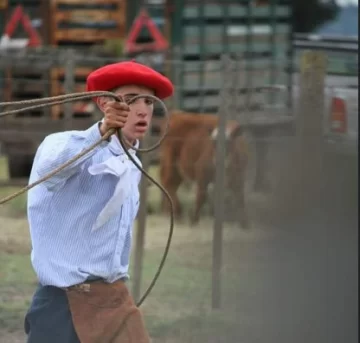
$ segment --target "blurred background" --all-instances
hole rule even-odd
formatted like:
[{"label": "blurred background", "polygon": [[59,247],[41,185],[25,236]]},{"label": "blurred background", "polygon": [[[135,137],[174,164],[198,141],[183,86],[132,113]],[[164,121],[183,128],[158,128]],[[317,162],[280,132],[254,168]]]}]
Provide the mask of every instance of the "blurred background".
[{"label": "blurred background", "polygon": [[[185,211],[184,220],[176,223],[172,246],[163,271],[154,289],[142,307],[146,322],[154,342],[255,343],[354,343],[358,341],[358,265],[358,1],[348,0],[0,0],[0,102],[10,102],[85,91],[86,76],[93,70],[106,64],[131,58],[151,66],[171,79],[176,86],[175,94],[166,104],[170,111],[213,114],[238,121],[243,127],[249,151],[245,196],[252,228],[245,230],[233,219],[239,208],[220,207],[219,200],[213,195],[219,181],[214,179],[209,190],[209,200],[204,208],[198,226],[190,225],[188,218],[195,202],[195,184],[182,184],[177,192]],[[36,149],[45,136],[53,132],[86,129],[102,116],[91,101],[78,101],[0,118],[0,200],[27,184]],[[24,342],[23,319],[36,285],[36,279],[30,263],[31,246],[28,229],[25,193],[0,207],[0,343]],[[141,185],[142,204],[135,225],[130,287],[135,298],[146,289],[158,267],[168,236],[169,216],[160,212],[160,190],[144,181]],[[158,180],[161,155],[156,151],[141,155],[144,167]],[[157,142],[164,113],[156,107],[152,129],[144,145]],[[11,110],[14,106],[3,104],[0,111]]]}]

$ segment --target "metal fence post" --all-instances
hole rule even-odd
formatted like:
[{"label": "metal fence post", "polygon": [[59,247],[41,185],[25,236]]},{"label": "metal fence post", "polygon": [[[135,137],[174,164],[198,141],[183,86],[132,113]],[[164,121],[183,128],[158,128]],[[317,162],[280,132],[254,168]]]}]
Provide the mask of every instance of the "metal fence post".
[{"label": "metal fence post", "polygon": [[216,194],[215,209],[215,215],[213,231],[213,250],[212,255],[213,259],[212,272],[212,308],[217,309],[221,307],[221,280],[222,258],[222,232],[224,219],[225,183],[225,149],[226,137],[225,139],[226,124],[229,113],[229,109],[230,103],[229,99],[233,78],[233,62],[228,55],[222,55],[223,75],[223,87],[221,90],[221,96],[220,98],[222,102],[219,107],[219,113],[218,132],[216,148],[216,166],[214,192]]}]

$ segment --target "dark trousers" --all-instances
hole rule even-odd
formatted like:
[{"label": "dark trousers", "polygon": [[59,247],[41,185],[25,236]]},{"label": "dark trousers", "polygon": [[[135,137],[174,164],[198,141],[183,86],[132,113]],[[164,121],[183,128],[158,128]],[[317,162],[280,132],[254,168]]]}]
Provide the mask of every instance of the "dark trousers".
[{"label": "dark trousers", "polygon": [[74,328],[69,308],[67,296],[64,290],[50,286],[43,286],[39,285],[36,290],[29,309],[25,317],[25,321],[24,325],[25,331],[28,336],[27,343],[80,343]]}]

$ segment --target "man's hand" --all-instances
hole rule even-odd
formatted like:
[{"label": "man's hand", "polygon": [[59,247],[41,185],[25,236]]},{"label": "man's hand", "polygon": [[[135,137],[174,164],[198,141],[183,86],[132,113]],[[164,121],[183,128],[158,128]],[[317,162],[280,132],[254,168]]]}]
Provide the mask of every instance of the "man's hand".
[{"label": "man's hand", "polygon": [[104,104],[104,120],[100,126],[100,132],[102,136],[110,129],[114,128],[116,129],[123,128],[127,121],[128,115],[130,111],[130,106],[123,102],[112,101]]}]

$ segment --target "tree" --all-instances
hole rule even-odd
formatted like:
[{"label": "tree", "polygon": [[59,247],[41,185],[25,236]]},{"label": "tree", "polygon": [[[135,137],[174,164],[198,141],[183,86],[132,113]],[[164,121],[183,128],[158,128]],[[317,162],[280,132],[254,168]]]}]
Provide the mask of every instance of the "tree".
[{"label": "tree", "polygon": [[320,26],[329,21],[335,19],[338,13],[340,8],[336,2],[336,0],[293,0],[293,20],[294,20],[293,24],[294,32],[299,33],[311,33]]}]

